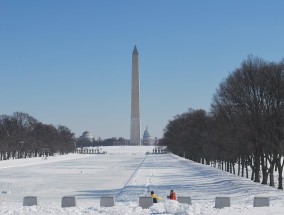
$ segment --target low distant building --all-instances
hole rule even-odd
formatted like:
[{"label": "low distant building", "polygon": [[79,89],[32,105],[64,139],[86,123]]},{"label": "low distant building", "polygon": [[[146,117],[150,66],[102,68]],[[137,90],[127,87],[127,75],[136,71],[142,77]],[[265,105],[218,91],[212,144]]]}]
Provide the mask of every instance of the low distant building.
[{"label": "low distant building", "polygon": [[77,140],[76,143],[77,147],[82,147],[95,146],[95,138],[89,131],[85,131]]},{"label": "low distant building", "polygon": [[117,138],[119,139],[114,139],[113,144],[115,146],[120,146],[129,145],[130,144],[130,140],[127,140],[122,137]]}]

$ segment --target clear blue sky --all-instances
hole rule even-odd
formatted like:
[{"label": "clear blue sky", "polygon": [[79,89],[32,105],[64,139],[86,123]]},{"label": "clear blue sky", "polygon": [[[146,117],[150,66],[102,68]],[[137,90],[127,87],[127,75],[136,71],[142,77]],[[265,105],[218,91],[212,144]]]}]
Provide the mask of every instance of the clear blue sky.
[{"label": "clear blue sky", "polygon": [[221,82],[250,54],[272,61],[280,61],[284,55],[284,1],[249,0],[206,0],[195,1],[187,0],[116,0],[50,0],[46,1],[30,0],[0,0],[0,114],[11,114],[17,110],[28,113],[44,123],[66,125],[78,136],[87,130],[97,137],[105,138],[112,137],[130,138],[131,55],[134,45],[138,47],[140,66],[140,80],[141,126],[142,134],[148,124],[151,137],[162,137],[165,126],[174,115],[185,112],[189,108],[209,110],[213,95]]}]

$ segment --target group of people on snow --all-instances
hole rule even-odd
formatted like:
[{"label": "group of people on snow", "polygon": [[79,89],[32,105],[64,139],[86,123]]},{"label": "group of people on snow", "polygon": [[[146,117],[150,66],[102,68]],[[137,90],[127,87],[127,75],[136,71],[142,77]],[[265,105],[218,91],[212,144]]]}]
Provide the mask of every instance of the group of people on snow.
[{"label": "group of people on snow", "polygon": [[[157,203],[159,201],[157,200],[162,200],[162,198],[158,196],[153,192],[155,191],[151,191],[150,197],[151,196],[153,200],[153,203]],[[176,193],[172,190],[171,189],[170,194],[171,195],[167,196],[168,199],[173,200],[177,200]]]}]

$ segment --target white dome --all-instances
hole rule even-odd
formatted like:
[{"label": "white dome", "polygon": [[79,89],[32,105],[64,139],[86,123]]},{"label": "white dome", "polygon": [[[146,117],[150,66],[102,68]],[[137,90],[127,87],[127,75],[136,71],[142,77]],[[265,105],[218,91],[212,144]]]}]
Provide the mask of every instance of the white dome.
[{"label": "white dome", "polygon": [[88,131],[84,131],[86,132],[83,132],[82,137],[81,135],[80,139],[89,140],[87,141],[92,141],[96,138]]},{"label": "white dome", "polygon": [[144,130],[143,139],[147,140],[145,139],[151,139],[151,136],[148,130],[148,125],[145,131]]},{"label": "white dome", "polygon": [[154,143],[153,139],[152,139],[150,134],[148,130],[148,126],[147,126],[145,131],[144,132],[143,136],[143,140],[142,140],[144,145],[152,145]]}]

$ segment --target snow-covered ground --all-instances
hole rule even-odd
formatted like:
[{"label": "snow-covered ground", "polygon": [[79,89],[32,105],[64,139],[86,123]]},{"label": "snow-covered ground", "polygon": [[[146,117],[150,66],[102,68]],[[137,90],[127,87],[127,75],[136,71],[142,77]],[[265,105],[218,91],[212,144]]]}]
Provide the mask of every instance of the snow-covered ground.
[{"label": "snow-covered ground", "polygon": [[[160,154],[146,155],[147,151],[152,152],[153,147],[118,146],[116,147],[100,147],[108,154],[71,154],[63,156],[48,157],[48,159],[37,158],[5,161],[0,161],[0,197],[2,202],[0,206],[0,214],[42,215],[49,214],[66,214],[70,215],[89,214],[145,215],[152,214],[176,214],[231,215],[240,214],[244,215],[277,214],[284,214],[284,192],[273,188],[252,182],[248,179],[242,178],[205,165],[198,164],[171,154]],[[148,196],[152,190],[164,199],[149,209],[143,209],[137,205],[139,196]],[[191,196],[193,205],[181,204],[175,201],[165,199],[171,189],[175,190],[178,196]],[[220,209],[213,208],[216,196],[226,196],[231,198],[231,207]],[[71,208],[61,208],[61,197],[72,195],[77,196],[77,207]],[[253,208],[253,200],[254,196],[266,196],[270,198],[270,207]],[[100,196],[114,196],[117,204],[113,207],[107,208],[98,206]],[[22,207],[24,196],[38,196],[39,206]]]}]

